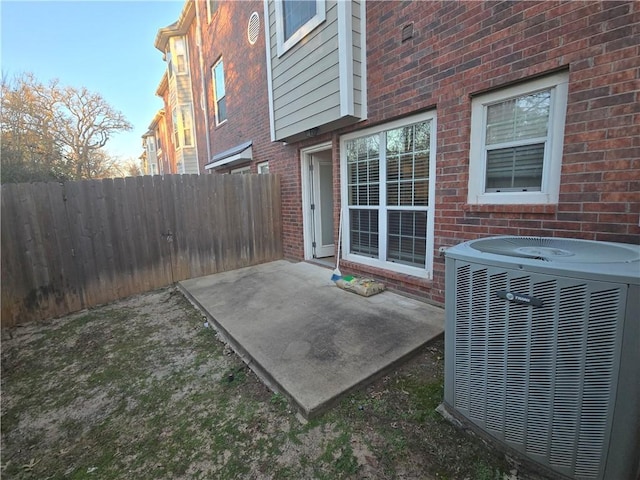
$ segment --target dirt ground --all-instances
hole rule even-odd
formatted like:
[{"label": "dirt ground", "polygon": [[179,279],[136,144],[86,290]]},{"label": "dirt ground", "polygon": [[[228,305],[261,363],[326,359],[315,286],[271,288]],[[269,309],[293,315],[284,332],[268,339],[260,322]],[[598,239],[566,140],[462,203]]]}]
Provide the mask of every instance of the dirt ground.
[{"label": "dirt ground", "polygon": [[307,423],[301,422],[281,395],[271,392],[216,335],[203,318],[176,289],[168,288],[44,323],[21,326],[2,333],[2,418],[1,457],[2,478],[29,479],[119,479],[123,478],[254,479],[542,479],[469,432],[457,429],[435,412],[443,397],[443,341],[434,342],[401,368],[359,392],[352,394],[323,416]]}]

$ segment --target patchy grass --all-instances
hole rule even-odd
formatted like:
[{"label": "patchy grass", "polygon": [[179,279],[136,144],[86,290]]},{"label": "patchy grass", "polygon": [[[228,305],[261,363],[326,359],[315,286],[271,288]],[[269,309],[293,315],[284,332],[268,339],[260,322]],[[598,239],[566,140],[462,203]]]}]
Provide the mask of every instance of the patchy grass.
[{"label": "patchy grass", "polygon": [[[501,479],[514,468],[501,455],[470,434],[456,429],[434,412],[443,395],[443,344],[437,341],[401,369],[345,399],[323,417],[301,424],[283,396],[270,392],[218,338],[213,330],[205,327],[203,318],[175,289],[165,289],[64,318],[16,328],[2,344],[2,478],[29,479],[209,478],[296,479],[398,478],[445,479]],[[517,478],[541,478],[521,474]]]}]

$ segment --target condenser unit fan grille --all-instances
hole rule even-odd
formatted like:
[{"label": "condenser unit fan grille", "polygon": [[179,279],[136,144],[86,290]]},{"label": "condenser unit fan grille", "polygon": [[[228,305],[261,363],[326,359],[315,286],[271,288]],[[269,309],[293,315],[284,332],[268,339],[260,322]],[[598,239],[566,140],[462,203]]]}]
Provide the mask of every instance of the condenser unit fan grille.
[{"label": "condenser unit fan grille", "polygon": [[621,244],[616,244],[573,239],[538,237],[515,237],[493,237],[476,240],[470,243],[471,248],[481,252],[506,256],[541,260],[542,261],[568,263],[626,263],[640,260],[640,255],[637,250]]}]

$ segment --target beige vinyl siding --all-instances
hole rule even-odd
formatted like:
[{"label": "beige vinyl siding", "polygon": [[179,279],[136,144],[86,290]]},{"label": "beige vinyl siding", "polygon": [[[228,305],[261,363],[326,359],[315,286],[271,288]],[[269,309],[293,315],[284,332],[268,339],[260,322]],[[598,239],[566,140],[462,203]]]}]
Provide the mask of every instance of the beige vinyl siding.
[{"label": "beige vinyl siding", "polygon": [[179,171],[176,173],[183,174],[199,174],[199,166],[196,151],[194,147],[184,147],[176,152],[176,161],[177,165],[182,165],[183,170],[178,167]]},{"label": "beige vinyl siding", "polygon": [[191,84],[189,75],[175,75],[178,99],[178,103],[191,103]]},{"label": "beige vinyl siding", "polygon": [[353,47],[352,45],[353,61],[353,74],[354,116],[361,118],[364,116],[362,107],[363,99],[363,74],[362,70],[363,66],[361,60],[366,53],[362,48],[363,43],[361,23],[361,2],[358,0],[352,0],[352,14],[351,23]]},{"label": "beige vinyl siding", "polygon": [[[328,106],[334,106],[336,94],[339,101],[339,78],[331,78],[327,83],[321,83],[322,79],[319,80],[316,88],[309,93],[305,95],[304,99],[298,99],[294,102],[290,102],[283,107],[280,112],[280,118],[286,126],[286,118],[292,116],[298,116],[299,112],[303,109],[302,100],[307,105],[311,107],[319,102],[324,102]],[[295,94],[297,89],[293,89],[290,94]],[[305,85],[300,85],[299,89],[303,89]]]},{"label": "beige vinyl siding", "polygon": [[[326,20],[279,57],[277,48],[276,11],[274,1],[267,1],[269,29],[268,48],[270,91],[270,112],[272,116],[272,135],[275,140],[290,139],[316,127],[331,129],[354,122],[366,117],[365,99],[366,95],[364,66],[365,40],[362,31],[361,4],[359,0],[353,1],[350,7],[346,8],[335,0],[326,0]],[[340,45],[340,38],[344,38],[344,32],[340,32],[340,27],[350,29],[351,45]],[[350,18],[342,19],[338,17],[351,10]],[[345,88],[351,88],[350,92],[340,91]]]},{"label": "beige vinyl siding", "polygon": [[284,138],[330,122],[340,118],[340,97],[337,12],[336,2],[327,0],[326,21],[313,31],[301,42],[289,50],[281,57],[277,57],[276,38],[275,13],[274,3],[270,3],[272,69],[273,103],[276,138]]},{"label": "beige vinyl siding", "polygon": [[191,147],[182,150],[186,150],[184,156],[185,174],[199,174],[199,165],[197,156],[195,148]]}]

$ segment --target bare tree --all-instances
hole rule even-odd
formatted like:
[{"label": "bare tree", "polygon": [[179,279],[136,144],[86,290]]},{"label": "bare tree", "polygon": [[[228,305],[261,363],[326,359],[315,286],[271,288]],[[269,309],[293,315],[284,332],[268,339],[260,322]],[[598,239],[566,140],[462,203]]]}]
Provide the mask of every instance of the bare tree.
[{"label": "bare tree", "polygon": [[56,79],[45,85],[36,80],[33,75],[27,73],[17,77],[13,82],[2,81],[2,118],[0,130],[2,134],[2,161],[3,169],[8,166],[10,161],[23,167],[34,163],[34,159],[39,161],[43,171],[49,171],[51,178],[58,178],[61,171],[64,177],[77,179],[109,176],[113,171],[114,160],[103,149],[112,135],[132,128],[122,113],[112,108],[100,94],[90,92],[86,88],[62,87]]}]

